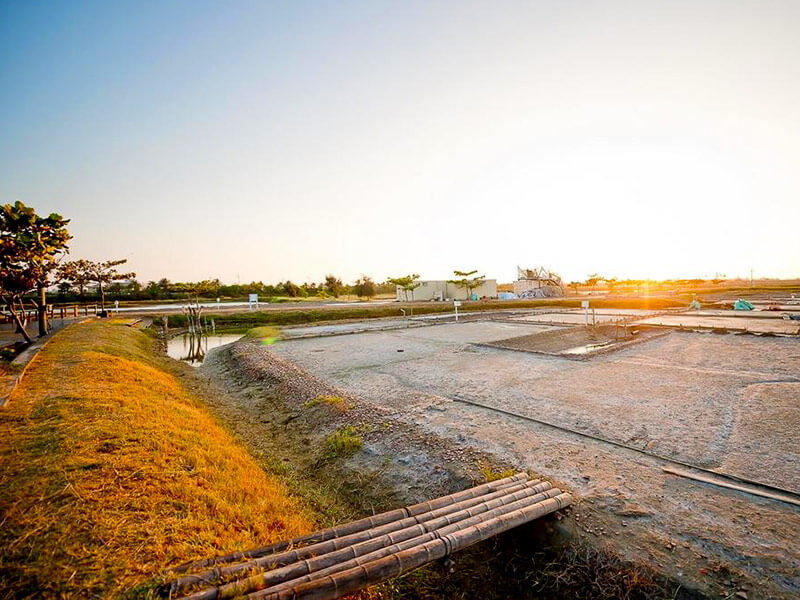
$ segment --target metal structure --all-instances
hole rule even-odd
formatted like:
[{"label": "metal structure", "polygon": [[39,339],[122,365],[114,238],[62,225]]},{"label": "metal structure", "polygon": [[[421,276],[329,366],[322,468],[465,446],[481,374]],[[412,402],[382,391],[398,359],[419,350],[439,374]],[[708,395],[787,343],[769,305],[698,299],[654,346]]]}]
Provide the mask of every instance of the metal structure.
[{"label": "metal structure", "polygon": [[541,266],[533,268],[522,268],[517,266],[517,279],[514,283],[514,290],[517,295],[522,298],[545,297],[563,296],[564,294],[561,277],[556,273]]}]

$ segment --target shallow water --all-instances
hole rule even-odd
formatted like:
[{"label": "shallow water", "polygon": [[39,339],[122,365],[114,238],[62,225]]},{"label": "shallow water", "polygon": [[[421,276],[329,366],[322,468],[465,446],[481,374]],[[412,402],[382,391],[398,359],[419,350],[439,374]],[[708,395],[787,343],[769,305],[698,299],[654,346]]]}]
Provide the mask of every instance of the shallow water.
[{"label": "shallow water", "polygon": [[174,337],[168,340],[167,351],[168,356],[195,366],[202,364],[208,352],[213,349],[233,342],[241,338],[242,334],[222,334],[200,335],[186,333]]},{"label": "shallow water", "polygon": [[605,348],[615,343],[612,341],[602,343],[594,344],[589,344],[568,349],[561,352],[561,354],[567,354],[574,355],[587,354],[602,348]]}]

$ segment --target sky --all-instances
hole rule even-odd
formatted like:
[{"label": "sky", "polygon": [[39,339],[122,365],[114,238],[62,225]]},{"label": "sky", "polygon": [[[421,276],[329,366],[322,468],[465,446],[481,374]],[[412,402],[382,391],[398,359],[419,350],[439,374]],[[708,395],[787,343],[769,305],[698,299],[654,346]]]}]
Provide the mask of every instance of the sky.
[{"label": "sky", "polygon": [[126,258],[140,280],[319,281],[329,272],[349,281],[365,274],[379,280],[412,272],[433,280],[471,269],[501,281],[513,281],[518,266],[546,265],[571,282],[592,273],[627,278],[739,276],[800,277],[800,1],[433,1],[224,2],[186,1],[0,1],[0,202],[22,201],[43,213],[58,212],[71,220],[71,258]]}]

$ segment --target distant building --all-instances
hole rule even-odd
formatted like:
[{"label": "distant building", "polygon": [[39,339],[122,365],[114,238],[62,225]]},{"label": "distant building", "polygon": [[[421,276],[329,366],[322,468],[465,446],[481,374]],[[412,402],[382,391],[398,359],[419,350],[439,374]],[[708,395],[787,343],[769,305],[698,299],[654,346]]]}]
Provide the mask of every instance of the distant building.
[{"label": "distant building", "polygon": [[[426,280],[417,282],[420,284],[414,291],[407,294],[408,300],[423,301],[467,300],[467,290],[445,280]],[[495,279],[485,279],[482,284],[472,290],[472,295],[479,299],[484,297],[489,298],[497,298],[497,283]],[[406,293],[401,286],[397,286],[396,291],[396,297],[398,301],[406,301]]]}]

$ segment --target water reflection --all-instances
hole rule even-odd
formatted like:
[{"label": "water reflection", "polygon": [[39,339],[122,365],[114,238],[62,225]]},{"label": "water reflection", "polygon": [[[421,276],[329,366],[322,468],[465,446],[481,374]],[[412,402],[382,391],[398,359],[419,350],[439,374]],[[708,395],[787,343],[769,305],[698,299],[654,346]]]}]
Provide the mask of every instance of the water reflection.
[{"label": "water reflection", "polygon": [[167,354],[172,358],[186,362],[194,366],[198,366],[202,364],[208,352],[213,349],[233,342],[241,338],[241,334],[213,334],[209,335],[193,333],[186,333],[174,337],[168,340],[167,349]]}]

